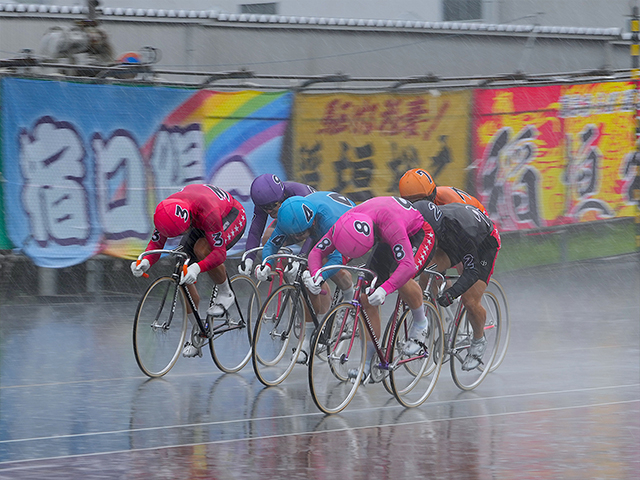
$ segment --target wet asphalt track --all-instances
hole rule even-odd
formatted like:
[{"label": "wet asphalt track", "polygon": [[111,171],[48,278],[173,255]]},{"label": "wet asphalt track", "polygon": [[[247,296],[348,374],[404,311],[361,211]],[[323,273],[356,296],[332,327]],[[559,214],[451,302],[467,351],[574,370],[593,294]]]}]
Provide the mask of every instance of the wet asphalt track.
[{"label": "wet asphalt track", "polygon": [[54,303],[38,302],[0,307],[0,479],[205,479],[258,479],[283,478],[326,479],[336,475],[353,480],[368,478],[400,480],[418,478],[503,479],[576,478],[637,479],[640,467],[640,259],[637,255],[497,275],[509,296],[512,322],[511,341],[506,361],[473,392],[462,392],[455,386],[445,365],[433,395],[418,409],[404,409],[379,384],[363,386],[347,409],[334,417],[321,414],[308,394],[306,367],[300,365],[280,387],[265,388],[257,381],[250,364],[238,374],[220,374],[206,351],[202,359],[181,359],[164,379],[149,380],[139,372],[132,353],[131,328],[137,296],[98,297],[92,302],[71,299]]}]

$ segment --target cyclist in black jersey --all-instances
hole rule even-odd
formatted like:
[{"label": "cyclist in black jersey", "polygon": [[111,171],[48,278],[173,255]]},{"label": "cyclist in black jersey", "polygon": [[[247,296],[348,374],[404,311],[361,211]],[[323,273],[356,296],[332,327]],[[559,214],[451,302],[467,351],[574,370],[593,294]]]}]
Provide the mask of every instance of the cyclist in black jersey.
[{"label": "cyclist in black jersey", "polygon": [[456,298],[460,297],[465,307],[474,331],[474,336],[469,353],[463,364],[463,369],[472,370],[480,365],[486,346],[486,340],[484,336],[484,327],[487,313],[481,303],[481,299],[491,277],[498,252],[500,248],[500,237],[497,229],[491,220],[477,208],[471,205],[459,203],[453,203],[433,208],[433,203],[427,200],[421,200],[413,203],[414,207],[420,211],[427,222],[431,224],[438,240],[434,258],[438,271],[443,272],[461,262],[462,273],[456,282],[445,290],[437,299],[438,303],[444,307],[450,306]]}]

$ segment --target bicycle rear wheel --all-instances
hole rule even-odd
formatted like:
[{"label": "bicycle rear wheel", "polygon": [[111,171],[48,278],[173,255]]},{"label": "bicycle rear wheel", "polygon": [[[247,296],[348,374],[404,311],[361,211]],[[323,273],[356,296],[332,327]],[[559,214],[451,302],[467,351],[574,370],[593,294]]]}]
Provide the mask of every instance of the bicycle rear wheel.
[{"label": "bicycle rear wheel", "polygon": [[450,365],[452,377],[456,385],[463,390],[471,390],[479,385],[490,371],[492,363],[497,353],[500,336],[501,318],[499,302],[491,292],[484,292],[482,299],[482,304],[487,312],[487,321],[484,328],[484,332],[487,342],[485,353],[479,366],[469,371],[462,370],[462,365],[468,353],[473,335],[472,327],[467,317],[467,311],[463,307],[460,322],[453,332],[454,343],[450,352]]},{"label": "bicycle rear wheel", "polygon": [[392,367],[390,374],[390,381],[394,396],[404,407],[415,407],[421,405],[429,396],[433,392],[441,370],[444,350],[444,334],[441,320],[437,310],[430,302],[424,302],[425,314],[427,321],[427,335],[424,339],[421,350],[417,354],[409,355],[404,352],[403,345],[406,340],[406,334],[409,330],[413,321],[411,310],[406,311],[400,318],[393,342],[392,358],[390,359]]},{"label": "bicycle rear wheel", "polygon": [[228,373],[234,373],[242,369],[248,362],[251,356],[252,336],[252,324],[256,321],[260,308],[260,298],[254,282],[247,276],[238,274],[230,279],[231,287],[235,295],[235,301],[223,317],[207,317],[207,321],[212,322],[213,336],[209,343],[211,354],[214,362],[221,371]]},{"label": "bicycle rear wheel", "polygon": [[[500,366],[504,359],[509,345],[510,337],[510,324],[509,309],[506,295],[501,285],[495,279],[491,278],[486,290],[495,295],[500,307],[500,335],[498,351],[490,369],[491,373],[494,371]],[[489,311],[487,311],[487,324],[496,320],[491,316]]]},{"label": "bicycle rear wheel", "polygon": [[363,375],[366,350],[366,339],[364,325],[361,315],[356,316],[356,308],[353,304],[344,303],[338,305],[328,313],[314,338],[309,359],[308,379],[313,400],[320,410],[329,414],[337,413],[343,410],[354,397]]},{"label": "bicycle rear wheel", "polygon": [[187,328],[187,312],[185,295],[177,282],[170,277],[161,277],[154,281],[143,295],[137,307],[133,327],[133,343],[135,359],[141,371],[150,377],[159,377],[164,375],[173,367],[180,355],[185,339]]},{"label": "bicycle rear wheel", "polygon": [[254,331],[253,338],[252,364],[257,377],[265,386],[272,386],[281,383],[289,374],[295,366],[303,341],[305,330],[303,326],[305,320],[303,304],[299,289],[292,285],[284,284],[275,290],[263,305]]}]

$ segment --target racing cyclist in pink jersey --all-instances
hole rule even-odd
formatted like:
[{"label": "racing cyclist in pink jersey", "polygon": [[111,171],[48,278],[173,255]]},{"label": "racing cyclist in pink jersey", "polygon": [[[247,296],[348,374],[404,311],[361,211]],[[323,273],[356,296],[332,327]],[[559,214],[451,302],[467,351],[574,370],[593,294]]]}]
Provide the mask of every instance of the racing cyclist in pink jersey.
[{"label": "racing cyclist in pink jersey", "polygon": [[[341,216],[336,223],[315,245],[308,257],[309,273],[302,278],[309,289],[318,288],[313,277],[323,264],[323,259],[336,250],[349,259],[361,257],[373,249],[366,266],[377,274],[379,286],[369,295],[362,294],[360,300],[371,322],[375,335],[380,339],[381,329],[379,307],[384,302],[387,295],[397,291],[412,311],[414,320],[404,347],[407,354],[414,354],[420,351],[426,333],[427,321],[424,314],[422,289],[413,278],[425,268],[435,249],[435,237],[433,228],[409,202],[399,197],[375,197],[353,208]],[[376,352],[369,338],[365,366],[365,379],[369,376],[372,356]]]}]

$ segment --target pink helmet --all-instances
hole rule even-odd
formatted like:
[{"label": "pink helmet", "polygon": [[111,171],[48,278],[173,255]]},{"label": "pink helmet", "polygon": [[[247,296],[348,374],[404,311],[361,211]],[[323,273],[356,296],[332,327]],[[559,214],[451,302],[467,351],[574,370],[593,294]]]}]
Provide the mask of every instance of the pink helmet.
[{"label": "pink helmet", "polygon": [[190,202],[169,197],[159,203],[155,211],[154,218],[154,225],[161,235],[168,237],[175,237],[181,235],[190,227],[191,221]]},{"label": "pink helmet", "polygon": [[362,256],[368,252],[374,244],[374,240],[373,221],[369,215],[354,211],[349,211],[341,216],[335,224],[332,237],[335,248],[342,254],[350,258],[357,258]]}]

